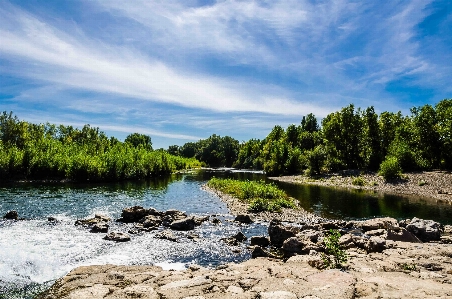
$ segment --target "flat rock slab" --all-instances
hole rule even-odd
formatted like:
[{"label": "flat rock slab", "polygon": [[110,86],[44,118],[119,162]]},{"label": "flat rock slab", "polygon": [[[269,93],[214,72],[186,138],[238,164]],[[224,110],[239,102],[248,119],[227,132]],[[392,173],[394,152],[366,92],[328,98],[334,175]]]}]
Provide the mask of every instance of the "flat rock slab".
[{"label": "flat rock slab", "polygon": [[182,271],[165,271],[155,266],[120,266],[110,265],[78,267],[59,280],[48,290],[36,299],[103,298],[175,298],[179,299],[242,298],[276,298],[287,299],[302,298],[306,299],[325,298],[339,299],[358,298],[452,298],[452,244],[426,244],[394,242],[392,248],[380,253],[367,254],[359,249],[349,250],[349,261],[347,270],[319,270],[310,266],[310,261],[320,257],[308,255],[300,255],[292,257],[286,262],[267,258],[256,258],[238,264],[232,263],[213,269],[192,266]]}]

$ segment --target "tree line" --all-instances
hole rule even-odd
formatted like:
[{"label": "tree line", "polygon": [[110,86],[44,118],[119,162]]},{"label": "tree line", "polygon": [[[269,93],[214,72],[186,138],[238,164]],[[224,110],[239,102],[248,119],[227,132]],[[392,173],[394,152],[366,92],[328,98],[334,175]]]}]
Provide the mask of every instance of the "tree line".
[{"label": "tree line", "polygon": [[346,169],[380,170],[385,177],[390,178],[398,175],[403,171],[438,169],[452,169],[452,99],[445,99],[433,106],[427,105],[410,108],[410,115],[404,115],[400,112],[384,112],[377,114],[373,106],[362,110],[352,104],[328,115],[318,123],[317,118],[311,113],[303,117],[299,125],[292,124],[285,129],[277,124],[264,140],[253,139],[240,143],[229,136],[223,137],[213,135],[207,139],[188,143],[180,147],[175,145],[169,147],[168,152],[185,157],[194,157],[210,166],[232,166],[238,168],[263,170],[270,175],[281,175],[298,173],[317,174],[321,172],[331,172]]},{"label": "tree line", "polygon": [[33,179],[43,180],[48,179],[69,179],[75,181],[114,181],[132,179],[142,179],[167,174],[178,170],[201,166],[195,158],[184,158],[180,156],[174,156],[162,150],[154,151],[152,147],[152,142],[149,136],[137,133],[129,134],[123,143],[114,137],[109,138],[97,128],[86,125],[81,129],[70,126],[47,124],[35,124],[20,120],[11,113],[3,112],[0,116],[0,180]]}]

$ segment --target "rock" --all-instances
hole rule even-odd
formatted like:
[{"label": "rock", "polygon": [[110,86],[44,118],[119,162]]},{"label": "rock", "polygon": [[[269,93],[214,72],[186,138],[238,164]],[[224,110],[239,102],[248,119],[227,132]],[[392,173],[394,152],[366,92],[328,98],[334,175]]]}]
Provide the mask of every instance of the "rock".
[{"label": "rock", "polygon": [[299,234],[299,229],[294,227],[286,226],[283,225],[280,220],[274,219],[270,222],[268,229],[271,244],[276,247],[281,247],[286,239],[293,237],[295,237],[298,232]]},{"label": "rock", "polygon": [[221,224],[221,220],[215,217],[213,218],[212,218],[211,222],[214,224]]},{"label": "rock", "polygon": [[353,238],[351,234],[344,234],[346,235],[342,235],[339,239],[339,244],[342,248],[347,249],[353,248],[356,247],[355,242],[354,244]]},{"label": "rock", "polygon": [[386,239],[388,240],[406,242],[418,243],[422,243],[416,236],[405,229],[406,228],[401,227],[397,230],[388,230],[387,233]]},{"label": "rock", "polygon": [[103,239],[111,241],[122,242],[126,242],[131,240],[130,236],[128,234],[120,232],[111,232],[107,234]]},{"label": "rock", "polygon": [[386,245],[386,240],[382,238],[377,236],[372,236],[367,242],[365,246],[365,248],[368,253],[377,252],[381,252],[387,248]]},{"label": "rock", "polygon": [[251,246],[253,246],[257,245],[262,247],[266,247],[270,245],[270,241],[268,237],[262,236],[252,236],[250,240]]},{"label": "rock", "polygon": [[147,216],[146,216],[142,219],[140,221],[142,224],[144,228],[150,228],[155,229],[162,223],[162,219],[161,221],[160,217],[153,215],[149,215]]},{"label": "rock", "polygon": [[174,220],[179,220],[183,219],[187,217],[187,214],[178,210],[172,209],[166,211],[162,214],[165,216],[169,216]]},{"label": "rock", "polygon": [[366,235],[370,237],[373,236],[382,236],[388,232],[384,229],[378,229],[376,230],[367,231],[366,234]]},{"label": "rock", "polygon": [[125,223],[129,223],[138,222],[145,217],[149,215],[152,210],[150,211],[140,206],[134,206],[132,207],[126,208],[122,210],[121,218],[117,220]]},{"label": "rock", "polygon": [[409,219],[403,219],[405,220],[400,220],[399,223],[399,227],[407,228],[406,227],[409,223],[410,225],[411,220]]},{"label": "rock", "polygon": [[227,238],[222,238],[221,240],[225,242],[227,244],[232,246],[236,246],[240,244],[239,243],[244,241],[248,238],[241,232],[239,232],[235,235]]},{"label": "rock", "polygon": [[179,220],[174,221],[170,224],[170,228],[174,230],[184,231],[193,230],[195,227],[195,222],[193,217],[186,217],[186,218]]},{"label": "rock", "polygon": [[254,222],[250,216],[251,215],[245,214],[240,214],[235,217],[234,221],[246,224],[249,224]]},{"label": "rock", "polygon": [[435,241],[439,241],[441,236],[441,232],[444,230],[443,226],[439,223],[432,220],[425,220],[414,217],[411,221],[409,225],[406,226],[406,230],[412,233],[417,237],[423,242]]},{"label": "rock", "polygon": [[103,225],[107,223],[107,222],[111,220],[110,218],[102,215],[97,214],[92,218],[84,219],[80,219],[75,222],[75,225],[78,226],[80,225],[86,227],[92,227],[95,225]]},{"label": "rock", "polygon": [[272,291],[270,292],[262,292],[259,294],[259,298],[262,299],[297,299],[297,297],[294,293],[286,291]]},{"label": "rock", "polygon": [[324,222],[326,223],[321,223],[321,227],[323,230],[338,229],[339,227],[339,225],[337,223],[333,222]]},{"label": "rock", "polygon": [[444,227],[443,234],[448,235],[452,235],[452,225],[445,225]]},{"label": "rock", "polygon": [[18,220],[18,212],[14,210],[10,211],[8,211],[3,217],[3,219],[14,220]]},{"label": "rock", "polygon": [[155,235],[156,238],[169,240],[170,241],[177,242],[177,238],[176,237],[172,232],[168,230],[165,230],[160,233]]},{"label": "rock", "polygon": [[196,226],[200,226],[203,222],[208,221],[210,217],[208,216],[204,216],[202,217],[194,217],[195,224]]},{"label": "rock", "polygon": [[252,254],[252,258],[264,257],[267,258],[279,258],[279,257],[264,249],[258,246],[255,246],[252,251],[251,256]]},{"label": "rock", "polygon": [[287,239],[283,242],[282,248],[284,252],[285,256],[290,256],[295,254],[299,254],[303,253],[303,251],[304,243],[296,237],[292,237]]},{"label": "rock", "polygon": [[368,231],[380,229],[390,229],[394,227],[398,227],[398,223],[396,219],[388,217],[384,217],[386,218],[376,218],[367,220],[360,223],[360,227],[365,231]]},{"label": "rock", "polygon": [[309,239],[312,242],[317,243],[321,234],[321,232],[311,229],[307,230],[304,230],[299,233],[295,236],[300,237],[301,237],[305,239]]},{"label": "rock", "polygon": [[47,221],[52,222],[57,222],[58,220],[54,217],[49,217],[48,216]]},{"label": "rock", "polygon": [[95,233],[107,233],[109,228],[109,225],[105,223],[97,223],[99,224],[94,224],[91,229],[90,232]]}]

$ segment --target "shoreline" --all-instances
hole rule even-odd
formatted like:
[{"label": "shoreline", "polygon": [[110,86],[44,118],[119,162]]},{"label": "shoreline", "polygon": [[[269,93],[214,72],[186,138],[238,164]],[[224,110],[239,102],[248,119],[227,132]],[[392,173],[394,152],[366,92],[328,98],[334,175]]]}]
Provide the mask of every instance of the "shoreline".
[{"label": "shoreline", "polygon": [[236,198],[227,194],[209,187],[207,185],[203,185],[201,188],[207,192],[212,193],[219,197],[221,201],[227,204],[227,206],[231,214],[235,216],[240,215],[248,214],[255,220],[270,222],[273,218],[284,222],[299,223],[315,223],[326,219],[309,212],[298,206],[296,209],[282,208],[282,212],[270,212],[266,211],[260,212],[251,212],[247,210],[248,204],[243,202]]},{"label": "shoreline", "polygon": [[[296,175],[276,177],[267,177],[271,180],[295,184],[308,184],[336,188],[348,189],[365,190],[381,194],[391,194],[403,196],[413,196],[420,197],[431,200],[440,201],[452,204],[452,173],[445,171],[429,171],[404,173],[400,179],[389,181],[385,181],[383,177],[374,172],[344,171],[339,173],[325,174],[317,176],[313,178],[303,175]],[[361,179],[363,185],[352,184],[357,177]]]}]

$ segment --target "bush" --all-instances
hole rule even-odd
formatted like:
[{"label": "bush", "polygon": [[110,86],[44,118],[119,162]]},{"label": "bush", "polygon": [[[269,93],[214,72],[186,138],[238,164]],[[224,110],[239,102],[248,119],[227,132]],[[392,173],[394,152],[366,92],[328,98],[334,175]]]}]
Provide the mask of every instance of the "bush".
[{"label": "bush", "polygon": [[344,263],[347,261],[348,257],[345,251],[340,246],[339,241],[340,235],[340,231],[331,229],[327,235],[324,240],[325,246],[325,253],[322,253],[322,259],[327,269],[328,268],[342,268]]},{"label": "bush", "polygon": [[402,169],[397,158],[395,157],[390,157],[392,156],[388,157],[381,163],[380,167],[379,174],[385,178],[385,180],[389,180],[397,178],[400,178],[402,171]]}]

